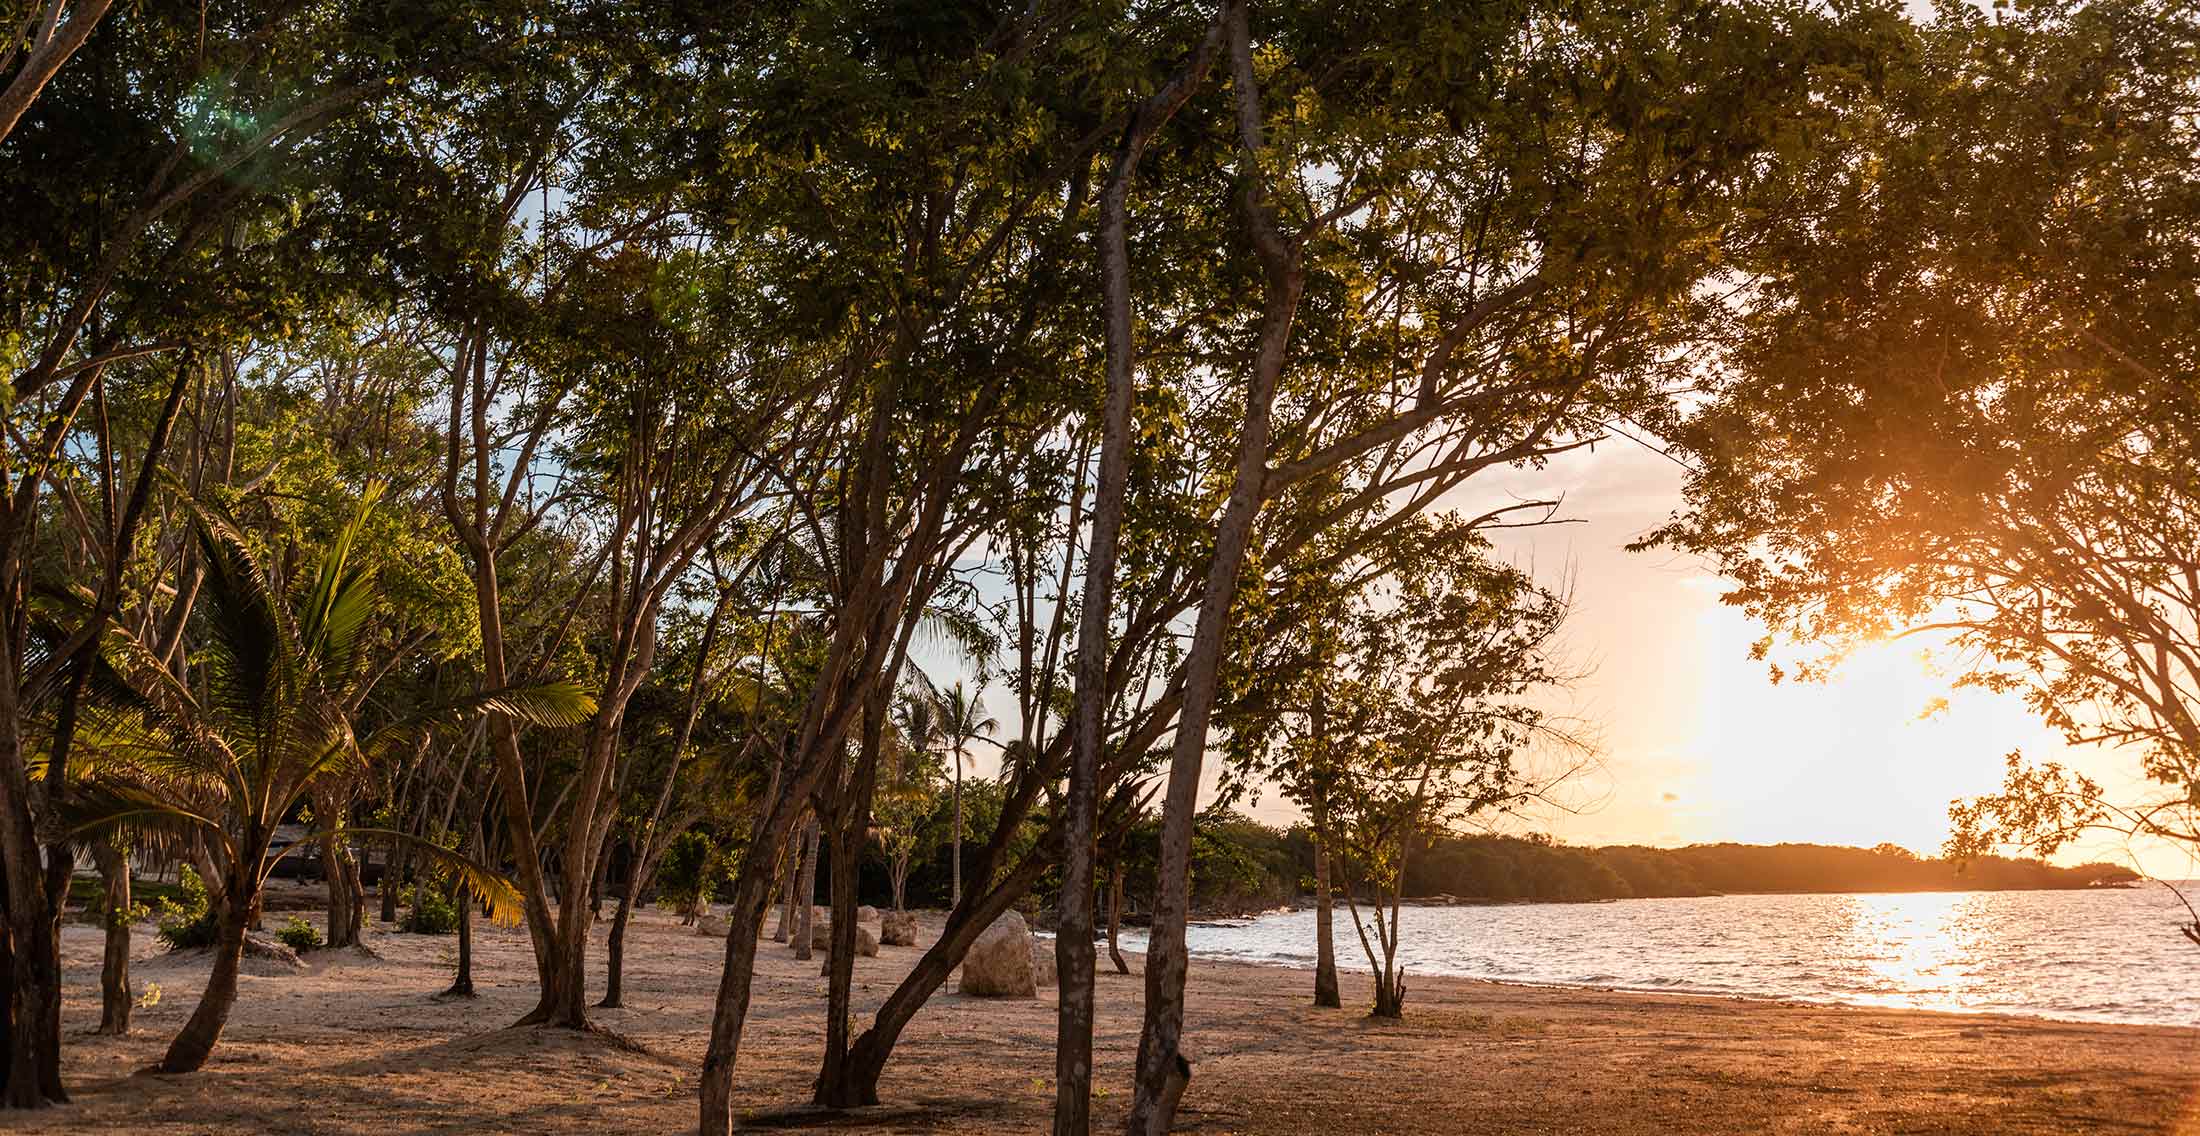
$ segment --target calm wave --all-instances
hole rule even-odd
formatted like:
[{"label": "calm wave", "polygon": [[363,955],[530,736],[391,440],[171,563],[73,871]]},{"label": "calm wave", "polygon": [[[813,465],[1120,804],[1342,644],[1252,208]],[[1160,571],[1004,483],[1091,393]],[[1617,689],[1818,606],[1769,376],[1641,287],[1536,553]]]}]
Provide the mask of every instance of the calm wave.
[{"label": "calm wave", "polygon": [[[1516,982],[1785,998],[1882,1006],[2034,1015],[2052,1018],[2193,1026],[2200,1022],[2200,951],[2176,930],[2189,916],[2175,895],[2160,885],[2139,888],[2044,892],[1728,896],[1696,899],[1639,899],[1603,903],[1405,908],[1401,957],[1409,974],[1442,974]],[[1188,933],[1190,951],[1200,957],[1297,966],[1313,965],[1313,912],[1297,910],[1238,923],[1195,925]],[[1341,967],[1369,969],[1344,907],[1338,907],[1336,948]],[[1143,936],[1125,933],[1125,947],[1143,948]]]}]

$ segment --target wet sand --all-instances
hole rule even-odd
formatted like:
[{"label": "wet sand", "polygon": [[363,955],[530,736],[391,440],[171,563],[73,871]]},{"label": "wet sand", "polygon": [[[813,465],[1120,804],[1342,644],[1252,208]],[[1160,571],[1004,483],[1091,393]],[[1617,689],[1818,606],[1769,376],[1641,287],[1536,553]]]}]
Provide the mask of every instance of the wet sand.
[{"label": "wet sand", "polygon": [[[1404,1022],[1366,1018],[1367,981],[1344,976],[1345,1010],[1315,1010],[1306,971],[1194,962],[1187,1037],[1198,1060],[1179,1131],[1299,1136],[1321,1133],[2200,1133],[2200,1030],[2060,1023],[2029,1019],[1411,979]],[[0,1115],[0,1130],[39,1132],[407,1134],[437,1132],[656,1133],[694,1130],[694,1090],[724,945],[650,911],[629,932],[626,1009],[597,1012],[633,1049],[601,1036],[503,1028],[532,1006],[533,967],[523,931],[477,927],[477,1000],[443,1001],[457,941],[369,930],[373,956],[319,952],[297,973],[247,970],[231,1024],[206,1071],[181,1078],[130,1075],[153,1061],[194,1006],[206,961],[164,956],[141,934],[134,981],[160,986],[158,1004],[138,1009],[130,1038],[91,1037],[98,1018],[98,931],[67,928],[66,1078],[75,1103],[40,1114]],[[785,946],[766,944],[737,1077],[737,1104],[748,1127],[877,1132],[1027,1133],[1045,1130],[1050,1112],[1055,992],[1031,1001],[980,1000],[943,990],[907,1030],[881,1086],[882,1107],[834,1116],[803,1110],[822,1044],[825,982]],[[1095,1078],[1097,1131],[1116,1131],[1136,1048],[1142,979],[1113,974],[1102,951]],[[918,952],[891,946],[856,967],[859,1021],[881,1002]]]}]

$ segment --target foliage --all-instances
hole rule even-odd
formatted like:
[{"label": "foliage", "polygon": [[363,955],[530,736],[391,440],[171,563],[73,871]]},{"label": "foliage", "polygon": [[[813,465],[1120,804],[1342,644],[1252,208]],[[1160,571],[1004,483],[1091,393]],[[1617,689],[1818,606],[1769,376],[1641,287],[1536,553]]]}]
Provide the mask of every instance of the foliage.
[{"label": "foliage", "polygon": [[457,904],[444,888],[423,884],[417,884],[406,889],[402,898],[408,908],[400,924],[401,932],[428,935],[449,935],[457,931],[461,916]]},{"label": "foliage", "polygon": [[2200,178],[2190,158],[2200,134],[2184,109],[2200,76],[2200,18],[2187,6],[2118,0],[2102,4],[2042,3],[1993,12],[1947,4],[1933,24],[1904,28],[1905,46],[1852,126],[1854,143],[1790,170],[1798,204],[1732,265],[1742,281],[1706,398],[1678,436],[1693,460],[1685,509],[1652,540],[1709,556],[1735,581],[1728,598],[1772,632],[1757,648],[1775,675],[1825,676],[1856,648],[1897,637],[1914,639],[1944,662],[1954,684],[2016,695],[2072,744],[2124,748],[2157,789],[2110,800],[2065,769],[2014,762],[2002,792],[1958,807],[1951,852],[1966,856],[2006,843],[2049,852],[2091,823],[2188,842],[2200,773],[2200,734],[2191,705],[2200,604],[2191,549],[2200,546],[2200,460],[2192,379],[2200,312],[2189,284],[2200,267]]},{"label": "foliage", "polygon": [[157,937],[172,950],[198,949],[213,945],[216,932],[216,914],[210,907],[205,884],[193,868],[184,865],[179,872],[179,895],[174,900],[164,896],[156,900]]},{"label": "foliage", "polygon": [[720,887],[730,879],[734,863],[732,852],[714,834],[692,829],[677,836],[667,849],[658,869],[659,902],[678,911],[690,911],[716,898]]},{"label": "foliage", "polygon": [[277,932],[277,939],[301,954],[318,949],[324,945],[324,941],[318,929],[301,917],[292,915]]}]

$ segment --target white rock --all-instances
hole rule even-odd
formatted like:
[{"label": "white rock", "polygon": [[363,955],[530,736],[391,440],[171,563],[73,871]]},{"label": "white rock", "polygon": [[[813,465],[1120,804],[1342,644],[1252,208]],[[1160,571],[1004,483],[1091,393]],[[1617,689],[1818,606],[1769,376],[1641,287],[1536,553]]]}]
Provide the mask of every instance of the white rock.
[{"label": "white rock", "polygon": [[978,936],[962,963],[959,992],[976,996],[1031,998],[1036,997],[1036,978],[1033,968],[1033,938],[1021,914],[1011,911],[1004,914]]}]

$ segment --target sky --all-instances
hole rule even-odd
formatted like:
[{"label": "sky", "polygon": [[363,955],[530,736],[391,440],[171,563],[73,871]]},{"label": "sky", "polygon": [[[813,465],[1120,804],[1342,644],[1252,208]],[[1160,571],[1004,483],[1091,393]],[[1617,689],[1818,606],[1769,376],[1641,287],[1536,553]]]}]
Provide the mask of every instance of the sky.
[{"label": "sky", "polygon": [[[1489,824],[1498,831],[1545,832],[1579,845],[1810,842],[1868,847],[1891,842],[1923,855],[1937,855],[1948,835],[1950,802],[1996,791],[2012,749],[2035,761],[2058,760],[2095,778],[2124,801],[2145,797],[2129,754],[2070,747],[2035,721],[2016,696],[1950,688],[1953,675],[1936,675],[1913,644],[1860,651],[1830,682],[1774,682],[1748,652],[1764,631],[1742,611],[1720,602],[1725,585],[1708,563],[1676,551],[1628,552],[1625,546],[1664,522],[1681,502],[1683,471],[1673,460],[1636,442],[1616,439],[1562,456],[1545,469],[1490,471],[1465,488],[1476,513],[1504,500],[1562,496],[1561,524],[1493,533],[1500,555],[1532,571],[1547,587],[1570,588],[1573,604],[1561,645],[1565,664],[1583,677],[1549,704],[1598,743],[1598,759],[1542,803]],[[2109,861],[2165,879],[2200,879],[2200,860],[2174,847],[2106,835],[2063,850],[2056,862]],[[1295,809],[1270,791],[1239,807],[1264,822],[1284,825],[1299,819]],[[950,680],[968,668],[936,647],[918,646],[915,661],[937,680]],[[1014,708],[1007,690],[984,691],[986,707],[1013,734]],[[997,774],[998,752],[980,745],[967,768],[976,776]],[[1214,798],[1218,763],[1209,755],[1201,805]]]},{"label": "sky", "polygon": [[[1567,524],[1497,533],[1502,553],[1551,584],[1571,583],[1575,606],[1564,638],[1568,659],[1588,672],[1563,702],[1603,742],[1600,765],[1562,794],[1562,807],[1544,807],[1506,826],[1542,830],[1579,844],[1807,841],[1869,846],[1887,841],[1933,855],[1947,837],[1949,802],[1995,790],[2011,749],[2037,760],[2062,760],[2115,787],[2135,783],[2129,755],[2070,747],[2036,722],[2014,696],[1954,690],[1919,657],[1920,647],[1892,645],[1863,652],[1829,683],[1774,682],[1748,651],[1763,630],[1742,612],[1719,601],[1724,585],[1707,564],[1681,553],[1630,553],[1623,546],[1660,524],[1679,503],[1683,471],[1664,455],[1622,440],[1568,456],[1543,471],[1509,471],[1476,487],[1478,494],[1563,495]],[[2200,875],[2187,854],[2107,837],[2057,856],[2057,860],[2108,859],[2173,879]],[[1945,711],[1924,715],[1937,696],[1949,700]]]}]

